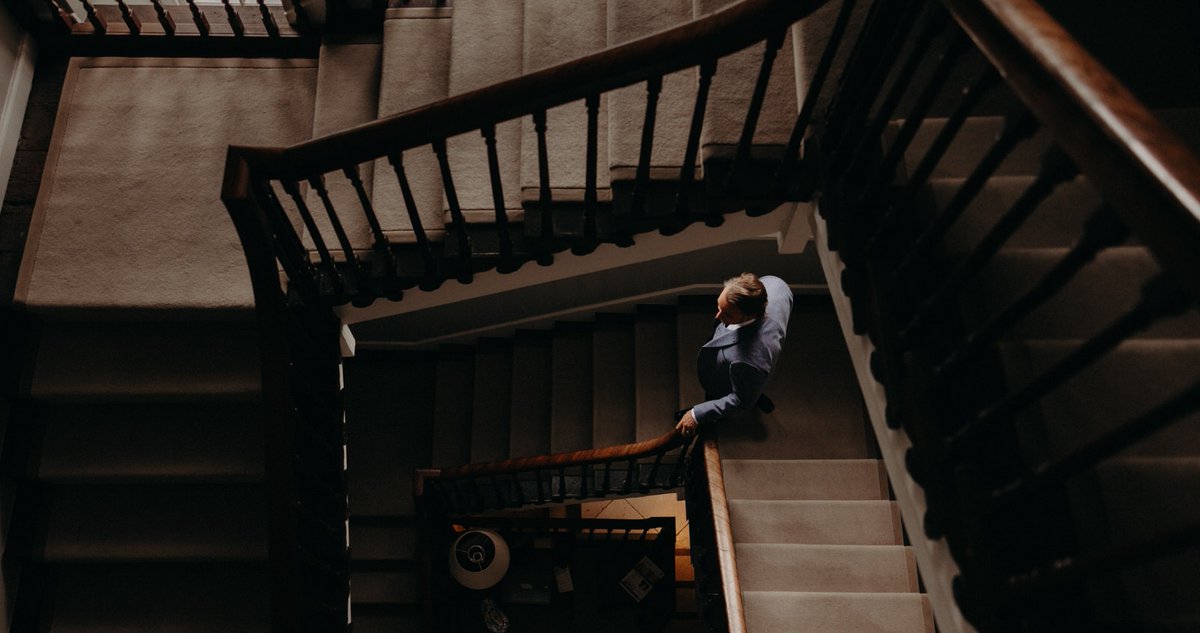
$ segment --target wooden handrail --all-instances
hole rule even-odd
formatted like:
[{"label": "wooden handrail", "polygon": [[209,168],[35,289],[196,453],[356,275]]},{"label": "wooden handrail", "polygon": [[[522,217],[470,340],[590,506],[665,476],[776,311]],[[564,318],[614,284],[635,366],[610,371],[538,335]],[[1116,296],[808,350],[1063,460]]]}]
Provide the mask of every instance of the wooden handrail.
[{"label": "wooden handrail", "polygon": [[715,434],[700,440],[712,517],[712,521],[725,610],[729,633],[745,633],[747,629],[742,593],[737,566],[728,502],[726,495],[718,443]]},{"label": "wooden handrail", "polygon": [[744,0],[722,10],[671,29],[573,60],[320,138],[287,147],[237,147],[259,177],[274,179],[303,179],[341,169],[345,165],[358,164],[498,123],[697,65],[738,51],[765,39],[818,9],[828,0]]},{"label": "wooden handrail", "polygon": [[1055,138],[1165,268],[1172,272],[1194,299],[1200,299],[1200,208],[1200,158],[1059,25],[1035,0],[942,0],[959,24],[1001,73],[1011,88],[1054,133]]},{"label": "wooden handrail", "polygon": [[443,479],[492,476],[571,466],[578,466],[642,458],[666,452],[683,446],[690,441],[672,429],[658,438],[623,445],[519,458],[440,469],[422,469],[417,471],[417,491],[418,497],[423,491],[420,487],[422,479]]}]

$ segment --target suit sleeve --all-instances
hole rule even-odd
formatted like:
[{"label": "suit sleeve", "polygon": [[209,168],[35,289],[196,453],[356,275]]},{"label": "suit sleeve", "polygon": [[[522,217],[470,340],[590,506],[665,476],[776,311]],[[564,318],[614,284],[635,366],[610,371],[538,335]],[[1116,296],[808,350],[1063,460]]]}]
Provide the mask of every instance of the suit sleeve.
[{"label": "suit sleeve", "polygon": [[734,362],[730,366],[731,393],[723,397],[698,404],[693,407],[693,414],[698,423],[702,425],[711,423],[740,411],[746,410],[754,406],[762,392],[768,373],[745,362]]}]

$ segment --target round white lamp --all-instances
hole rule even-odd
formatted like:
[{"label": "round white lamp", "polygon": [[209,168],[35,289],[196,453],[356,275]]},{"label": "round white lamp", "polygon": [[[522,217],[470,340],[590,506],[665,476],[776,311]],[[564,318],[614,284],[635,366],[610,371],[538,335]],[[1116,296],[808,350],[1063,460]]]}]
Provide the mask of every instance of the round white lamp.
[{"label": "round white lamp", "polygon": [[465,532],[456,539],[449,553],[449,566],[452,577],[466,588],[478,590],[489,588],[499,583],[509,568],[510,560],[509,548],[503,538],[493,530],[473,529]]}]

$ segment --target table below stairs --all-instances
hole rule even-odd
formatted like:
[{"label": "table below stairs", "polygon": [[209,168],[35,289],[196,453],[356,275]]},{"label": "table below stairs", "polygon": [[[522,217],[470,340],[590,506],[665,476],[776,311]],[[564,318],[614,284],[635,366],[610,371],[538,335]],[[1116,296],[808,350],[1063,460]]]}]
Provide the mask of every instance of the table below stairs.
[{"label": "table below stairs", "polygon": [[[508,618],[510,633],[547,633],[563,631],[586,633],[661,632],[675,611],[675,518],[659,517],[643,520],[573,519],[522,520],[491,517],[478,519],[459,519],[454,528],[483,528],[495,530],[507,541],[511,555],[510,569],[499,585],[487,590],[468,590],[443,575],[446,631],[457,633],[487,633],[479,604],[486,598],[494,599]],[[642,559],[648,558],[663,575],[639,602],[619,585]],[[555,568],[568,568],[573,590],[560,593],[555,583]],[[438,551],[433,562],[445,570]]]}]

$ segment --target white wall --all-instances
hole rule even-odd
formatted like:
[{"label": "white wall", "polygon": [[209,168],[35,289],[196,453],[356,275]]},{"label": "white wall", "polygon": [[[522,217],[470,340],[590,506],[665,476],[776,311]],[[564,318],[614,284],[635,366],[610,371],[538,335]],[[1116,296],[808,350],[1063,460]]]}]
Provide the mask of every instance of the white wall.
[{"label": "white wall", "polygon": [[0,4],[0,199],[4,195],[9,178],[33,77],[35,57],[32,38],[21,30],[4,7]]}]

